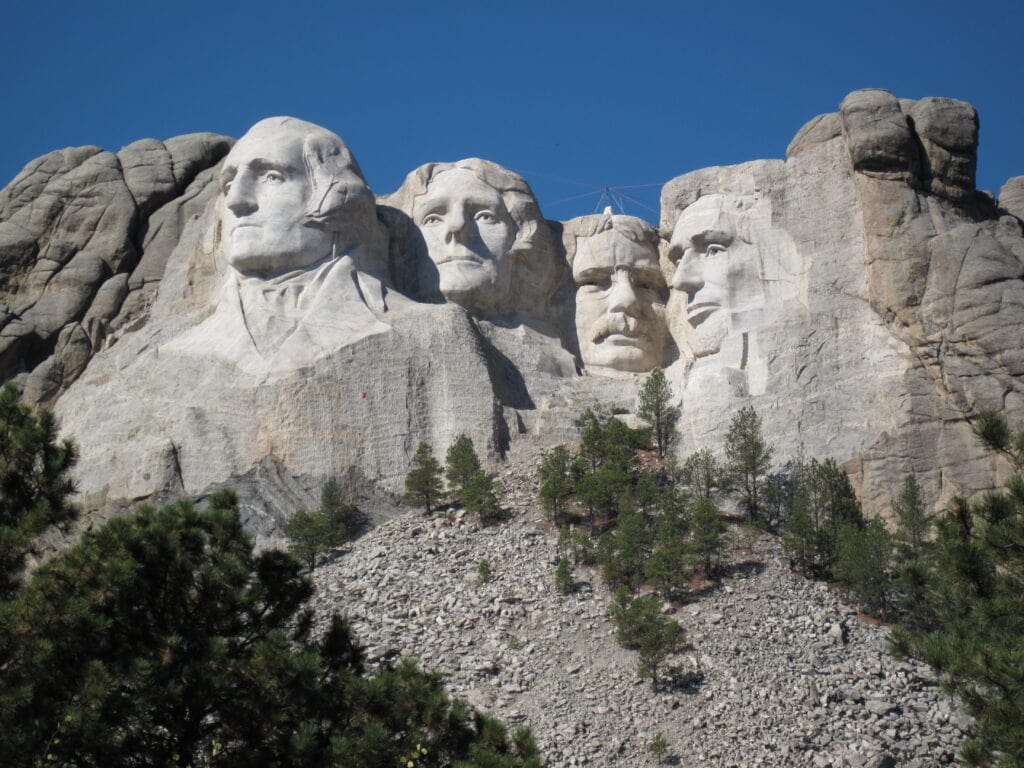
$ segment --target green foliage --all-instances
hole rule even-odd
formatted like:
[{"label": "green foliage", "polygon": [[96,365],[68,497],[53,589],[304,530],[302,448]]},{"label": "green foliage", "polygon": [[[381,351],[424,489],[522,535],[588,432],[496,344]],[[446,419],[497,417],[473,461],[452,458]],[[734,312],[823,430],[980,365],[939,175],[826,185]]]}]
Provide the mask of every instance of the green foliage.
[{"label": "green foliage", "polygon": [[792,493],[792,506],[788,513],[787,531],[783,544],[792,562],[806,573],[827,577],[831,575],[840,529],[847,524],[862,526],[864,521],[854,492],[847,476],[831,458],[823,461],[812,460],[794,465],[791,473]]},{"label": "green foliage", "polygon": [[575,581],[572,566],[570,561],[564,557],[559,559],[555,574],[555,581],[557,590],[562,594],[567,595],[575,591]]},{"label": "green foliage", "polygon": [[533,754],[516,757],[516,747],[496,738],[486,720],[447,696],[437,675],[421,673],[411,661],[366,678],[361,653],[343,617],[333,615],[324,634],[315,640],[311,613],[306,606],[313,590],[298,561],[276,550],[256,555],[240,523],[234,494],[223,490],[210,499],[210,510],[201,514],[185,501],[159,510],[147,507],[137,517],[114,520],[38,570],[28,584],[0,606],[0,717],[4,724],[0,765],[58,764],[88,766],[171,765],[304,765],[393,766],[420,745],[429,765],[445,765],[485,755],[495,760],[514,758],[508,765],[540,765]]},{"label": "green foliage", "polygon": [[848,522],[840,527],[837,539],[835,563],[831,572],[836,580],[846,585],[868,612],[879,615],[885,615],[887,610],[887,594],[891,586],[889,571],[893,554],[893,540],[882,519],[875,518],[862,527]]},{"label": "green foliage", "polygon": [[690,521],[685,511],[683,499],[671,488],[662,504],[662,511],[656,521],[654,548],[645,566],[645,574],[650,583],[657,588],[665,599],[679,601],[686,597],[691,574],[690,561],[690,545],[688,538],[690,531]]},{"label": "green foliage", "polygon": [[450,490],[454,491],[457,497],[462,501],[462,492],[469,482],[483,470],[471,439],[466,434],[460,434],[455,441],[449,448],[446,455],[445,476]]},{"label": "green foliage", "polygon": [[566,526],[560,529],[559,546],[560,550],[566,553],[575,565],[595,565],[598,561],[598,553],[594,539],[582,531],[572,530]]},{"label": "green foliage", "polygon": [[66,524],[77,516],[77,509],[67,500],[75,489],[69,474],[77,459],[77,451],[70,439],[58,443],[56,422],[50,410],[42,409],[34,413],[20,401],[20,391],[9,383],[0,388],[0,597],[10,594],[18,586],[26,556],[31,549],[33,540],[49,526]]},{"label": "green foliage", "polygon": [[738,493],[741,505],[752,521],[757,520],[760,516],[765,479],[770,467],[773,448],[766,443],[762,433],[760,417],[752,407],[748,406],[741,409],[731,421],[725,440],[726,474],[730,485]]},{"label": "green foliage", "polygon": [[649,746],[649,750],[657,761],[662,762],[666,759],[668,752],[668,743],[663,734],[664,733],[659,732],[652,741]]},{"label": "green foliage", "polygon": [[314,570],[317,557],[327,551],[348,541],[366,522],[365,515],[354,505],[347,502],[337,481],[331,478],[322,489],[320,507],[314,514],[300,509],[284,524],[284,532],[289,541],[289,551],[308,565],[310,572]]},{"label": "green foliage", "polygon": [[710,579],[715,574],[724,544],[724,538],[727,528],[725,522],[721,518],[719,510],[710,498],[705,497],[699,499],[695,506],[692,519],[693,533],[692,549],[703,565],[705,575]]},{"label": "green foliage", "polygon": [[626,512],[619,517],[617,527],[603,534],[599,543],[599,551],[606,583],[613,588],[623,585],[634,591],[642,584],[646,564],[651,552],[653,541],[652,534],[643,515],[638,512]]},{"label": "green foliage", "polygon": [[676,434],[675,426],[680,416],[679,409],[671,406],[672,392],[662,368],[654,368],[639,391],[637,416],[650,424],[660,457],[664,457]]},{"label": "green foliage", "polygon": [[545,454],[539,467],[538,474],[540,481],[539,495],[545,509],[552,517],[556,525],[564,524],[568,500],[573,492],[571,477],[572,456],[566,445],[560,445]]},{"label": "green foliage", "polygon": [[678,650],[684,639],[683,630],[676,622],[662,615],[658,598],[652,595],[635,598],[631,598],[625,588],[620,588],[610,612],[617,627],[617,638],[621,646],[639,651],[638,672],[641,678],[651,678],[653,688],[658,688],[658,672],[668,655]]},{"label": "green foliage", "polygon": [[489,582],[493,577],[493,569],[488,559],[482,559],[478,562],[477,571],[477,578],[478,584],[483,584]]},{"label": "green foliage", "polygon": [[904,556],[911,559],[920,557],[923,553],[933,527],[933,518],[928,512],[917,481],[913,476],[907,476],[893,507],[898,525],[897,534]]},{"label": "green foliage", "polygon": [[687,457],[682,468],[682,481],[694,496],[700,498],[713,498],[715,491],[719,489],[723,483],[723,469],[709,448],[703,448]]},{"label": "green foliage", "polygon": [[477,514],[482,525],[487,525],[497,520],[500,516],[501,511],[498,496],[501,491],[501,487],[493,477],[483,472],[477,472],[467,483],[462,491],[462,502],[467,511]]},{"label": "green foliage", "polygon": [[421,443],[414,456],[412,465],[405,481],[405,499],[407,503],[414,505],[422,505],[428,514],[442,494],[441,468],[433,454],[431,447],[426,443]]},{"label": "green foliage", "polygon": [[977,721],[977,738],[966,743],[960,756],[970,765],[997,765],[1006,768],[1024,765],[1024,623],[1024,488],[1018,447],[1024,440],[1020,433],[1012,433],[1001,414],[986,414],[974,424],[980,438],[993,449],[1004,451],[1019,469],[1003,491],[990,493],[974,502],[955,497],[940,517],[934,543],[925,543],[923,554],[903,570],[903,584],[909,584],[913,594],[904,602],[911,612],[908,626],[895,632],[895,650],[920,657],[937,669],[949,690],[960,697]]}]

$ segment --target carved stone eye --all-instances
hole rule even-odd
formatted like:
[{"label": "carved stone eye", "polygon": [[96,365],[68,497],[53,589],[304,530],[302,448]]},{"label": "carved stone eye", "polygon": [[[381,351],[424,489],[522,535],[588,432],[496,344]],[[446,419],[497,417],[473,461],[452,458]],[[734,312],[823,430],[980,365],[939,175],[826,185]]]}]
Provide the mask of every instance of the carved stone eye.
[{"label": "carved stone eye", "polygon": [[715,256],[723,253],[727,250],[726,246],[719,244],[712,243],[707,245],[704,253],[708,256]]},{"label": "carved stone eye", "polygon": [[477,222],[492,223],[497,223],[498,220],[496,215],[492,212],[488,210],[484,210],[477,213],[474,218]]},{"label": "carved stone eye", "polygon": [[443,218],[440,214],[434,213],[425,215],[421,223],[426,226],[439,224],[443,222]]}]

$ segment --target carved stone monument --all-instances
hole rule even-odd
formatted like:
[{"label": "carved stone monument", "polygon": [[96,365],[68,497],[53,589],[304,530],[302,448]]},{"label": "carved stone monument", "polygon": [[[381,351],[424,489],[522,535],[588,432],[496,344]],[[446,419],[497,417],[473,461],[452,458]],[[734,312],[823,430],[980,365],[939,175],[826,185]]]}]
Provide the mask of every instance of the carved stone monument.
[{"label": "carved stone monument", "polygon": [[249,526],[269,536],[294,509],[313,504],[325,479],[339,475],[364,506],[395,499],[418,443],[428,441],[441,454],[460,432],[469,434],[492,465],[521,449],[527,455],[577,438],[576,417],[593,404],[628,410],[647,371],[664,366],[682,410],[680,453],[723,445],[723,427],[740,407],[755,406],[778,459],[804,454],[834,457],[849,473],[867,511],[886,515],[903,476],[914,472],[933,504],[998,485],[1009,467],[977,445],[969,423],[982,409],[1002,409],[1014,423],[1024,422],[1024,181],[1010,178],[997,199],[974,188],[978,120],[972,106],[950,99],[903,100],[875,88],[850,94],[835,113],[815,117],[795,136],[784,159],[692,171],[664,184],[659,228],[625,215],[585,216],[562,223],[546,221],[525,179],[484,159],[422,165],[393,194],[376,199],[345,143],[328,130],[288,117],[261,121],[236,143],[210,134],[137,142],[115,154],[91,148],[61,150],[34,161],[0,195],[0,379],[16,379],[31,402],[54,405],[65,431],[81,444],[79,480],[86,504],[98,514],[229,485],[241,489]]}]

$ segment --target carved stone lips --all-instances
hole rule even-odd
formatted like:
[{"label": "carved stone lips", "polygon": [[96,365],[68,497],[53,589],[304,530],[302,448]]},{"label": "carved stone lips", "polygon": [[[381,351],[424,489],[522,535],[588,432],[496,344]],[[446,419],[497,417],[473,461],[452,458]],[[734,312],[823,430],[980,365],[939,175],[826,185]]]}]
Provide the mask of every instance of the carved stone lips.
[{"label": "carved stone lips", "polygon": [[458,254],[445,256],[435,262],[437,266],[450,263],[468,263],[478,265],[482,263],[482,260],[474,254],[468,253],[466,254]]},{"label": "carved stone lips", "polygon": [[714,312],[720,308],[719,304],[715,302],[699,302],[688,305],[687,310],[687,318],[692,326],[698,325]]}]

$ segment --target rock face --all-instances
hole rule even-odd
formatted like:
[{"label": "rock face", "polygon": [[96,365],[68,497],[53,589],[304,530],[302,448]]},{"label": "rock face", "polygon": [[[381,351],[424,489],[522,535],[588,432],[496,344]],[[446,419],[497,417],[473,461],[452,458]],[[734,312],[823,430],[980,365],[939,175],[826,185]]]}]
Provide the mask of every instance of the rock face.
[{"label": "rock face", "polygon": [[420,167],[391,195],[375,199],[347,145],[330,131],[292,118],[263,120],[238,142],[207,134],[137,142],[115,154],[92,147],[61,150],[34,161],[0,194],[0,379],[16,378],[31,402],[55,405],[64,428],[81,443],[80,486],[90,505],[110,512],[146,499],[186,494],[198,497],[229,483],[243,490],[251,527],[271,537],[285,515],[314,501],[326,478],[340,475],[368,505],[394,497],[421,440],[441,454],[459,433],[467,433],[494,464],[520,440],[538,448],[575,439],[574,420],[585,406],[630,408],[645,371],[666,366],[683,410],[681,453],[705,446],[720,451],[724,424],[745,404],[757,408],[780,462],[798,453],[835,457],[849,472],[868,512],[885,515],[903,475],[914,472],[933,503],[995,486],[1008,469],[977,446],[969,422],[982,409],[1001,409],[1015,422],[1024,421],[1024,183],[1008,180],[997,202],[974,187],[979,119],[970,105],[950,99],[901,100],[882,90],[850,93],[836,113],[814,118],[796,135],[783,159],[689,172],[664,185],[659,230],[629,216],[597,216],[562,223],[545,220],[525,179],[479,158]]}]

